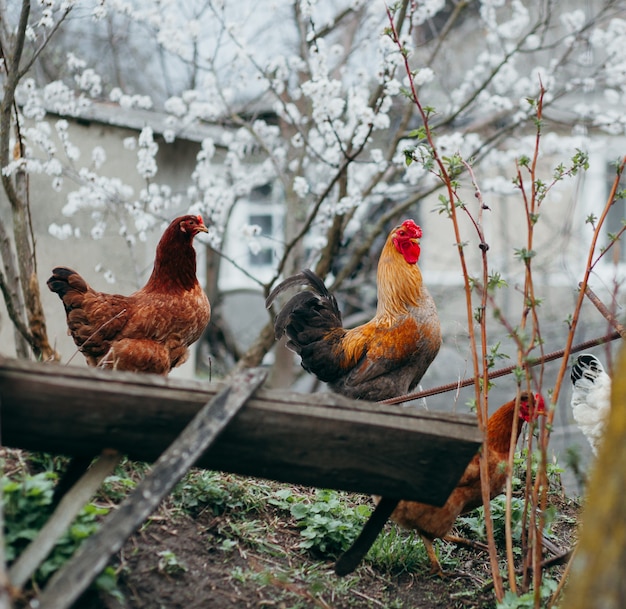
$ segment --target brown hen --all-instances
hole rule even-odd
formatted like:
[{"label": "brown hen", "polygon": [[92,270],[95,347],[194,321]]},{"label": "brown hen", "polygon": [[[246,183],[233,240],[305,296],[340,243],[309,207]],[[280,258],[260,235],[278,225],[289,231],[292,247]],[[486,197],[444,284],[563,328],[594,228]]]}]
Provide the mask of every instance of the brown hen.
[{"label": "brown hen", "polygon": [[[467,466],[463,475],[443,506],[438,507],[418,502],[375,497],[377,507],[354,544],[341,556],[334,569],[338,575],[345,575],[353,571],[366,554],[391,512],[391,519],[404,528],[416,530],[423,539],[431,564],[431,573],[443,574],[432,544],[434,539],[446,537],[458,516],[482,505],[482,495],[479,456],[477,453]],[[546,413],[543,398],[538,394],[534,397],[529,393],[521,393],[517,420],[515,416],[515,399],[502,405],[488,420],[486,449],[489,475],[490,499],[501,493],[505,485],[508,473],[507,467],[509,450],[512,434],[517,442],[523,423],[534,419],[537,415]]]},{"label": "brown hen", "polygon": [[[479,456],[478,453],[468,465],[462,477],[444,505],[439,507],[411,501],[401,501],[390,518],[404,528],[417,530],[424,541],[431,562],[432,572],[441,573],[441,567],[432,546],[432,541],[437,538],[443,538],[448,534],[458,516],[482,505],[482,498]],[[532,395],[525,392],[520,396],[519,417],[516,423],[515,416],[515,399],[501,406],[488,420],[487,442],[486,446],[489,476],[490,498],[492,499],[503,491],[508,473],[507,464],[512,431],[517,439],[521,431],[523,422],[528,422],[535,415],[546,412],[543,399],[538,393],[534,400]]]},{"label": "brown hen", "polygon": [[200,338],[210,318],[210,303],[196,276],[196,253],[192,244],[195,234],[208,231],[200,215],[185,215],[174,220],[165,231],[157,247],[153,271],[146,285],[129,296],[99,292],[92,289],[76,271],[66,267],[55,267],[47,283],[50,290],[60,296],[66,311],[68,331],[89,365],[120,370],[167,375],[173,368],[182,364],[188,357],[188,347]]}]

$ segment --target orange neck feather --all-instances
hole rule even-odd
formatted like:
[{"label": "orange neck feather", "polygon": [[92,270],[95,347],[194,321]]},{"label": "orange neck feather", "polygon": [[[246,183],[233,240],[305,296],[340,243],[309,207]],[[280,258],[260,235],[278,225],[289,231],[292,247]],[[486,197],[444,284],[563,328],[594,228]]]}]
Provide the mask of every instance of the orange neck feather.
[{"label": "orange neck feather", "polygon": [[383,249],[378,263],[377,276],[378,300],[376,317],[383,317],[387,315],[397,315],[406,312],[409,307],[418,305],[422,292],[422,277],[418,264],[408,264],[393,244],[391,238],[388,238]]},{"label": "orange neck feather", "polygon": [[[499,408],[496,412],[492,414],[488,421],[488,448],[499,453],[507,453],[509,449],[511,437],[511,431],[513,426],[515,413],[515,400],[512,400]],[[521,431],[523,421],[518,417],[516,435],[516,439],[519,438]]]}]

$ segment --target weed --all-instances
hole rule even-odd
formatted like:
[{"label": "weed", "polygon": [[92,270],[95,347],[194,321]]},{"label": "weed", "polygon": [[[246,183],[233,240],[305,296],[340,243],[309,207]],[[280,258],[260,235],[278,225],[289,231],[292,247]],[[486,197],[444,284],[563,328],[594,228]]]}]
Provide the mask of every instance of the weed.
[{"label": "weed", "polygon": [[159,559],[157,564],[157,568],[160,573],[164,573],[175,576],[187,571],[187,567],[183,561],[179,560],[175,553],[170,550],[164,550],[157,553]]},{"label": "weed", "polygon": [[[513,467],[513,489],[523,489],[525,476],[527,475],[528,455],[528,448],[523,448],[522,450],[515,453]],[[561,474],[565,471],[555,460],[546,464],[546,472],[550,487],[562,490]],[[536,450],[532,452],[531,461],[531,469],[533,478],[535,478],[541,466],[541,458],[540,451]]]},{"label": "weed", "polygon": [[[494,534],[497,540],[504,541],[506,533],[505,531],[506,515],[506,495],[500,495],[491,500],[491,515],[493,520]],[[461,517],[457,520],[457,524],[468,527],[473,534],[481,540],[486,540],[486,534],[484,514],[484,509],[482,506],[471,512],[468,516]],[[518,542],[521,538],[523,522],[524,499],[517,497],[512,497],[511,510],[512,538]]]},{"label": "weed", "polygon": [[[260,590],[266,590],[276,601],[267,601],[268,605],[276,605],[293,609],[308,608],[312,606],[329,607],[327,599],[331,598],[335,600],[351,598],[355,586],[359,581],[359,577],[333,578],[330,582],[327,566],[322,564],[314,564],[307,566],[284,568],[277,563],[272,562],[268,567],[259,565],[254,569],[245,570],[240,567],[236,567],[230,571],[231,578],[241,584],[252,583]],[[360,604],[355,606],[364,607]]]},{"label": "weed", "polygon": [[345,500],[347,496],[336,491],[330,490],[317,490],[314,500],[297,496],[289,489],[282,489],[276,493],[275,498],[269,502],[282,509],[288,510],[295,519],[301,531],[302,540],[299,545],[303,548],[314,550],[324,555],[335,556],[347,549],[356,538],[365,522],[371,513],[371,508],[366,505],[349,505]]},{"label": "weed", "polygon": [[[30,474],[22,470],[13,473],[10,477],[4,476],[1,480],[4,502],[5,550],[8,562],[13,562],[36,536],[52,512],[52,499],[57,476],[56,472],[48,470],[35,474]],[[53,549],[34,574],[34,581],[40,586],[70,558],[83,541],[98,529],[98,520],[109,511],[93,504],[86,504],[69,528],[59,539]],[[113,569],[105,569],[96,581],[96,586],[119,598],[120,593],[117,587],[117,577]]]},{"label": "weed", "polygon": [[46,521],[51,511],[50,506],[57,477],[55,473],[46,471],[37,474],[11,479],[3,476],[2,481],[4,504],[6,556],[8,561],[13,561],[26,546],[29,542],[33,540]]},{"label": "weed", "polygon": [[106,497],[111,501],[115,503],[121,502],[137,485],[137,481],[125,474],[121,475],[115,473],[112,475],[107,477],[98,492],[99,496]]},{"label": "weed", "polygon": [[391,525],[383,534],[379,535],[368,554],[367,559],[374,567],[384,572],[410,572],[422,569],[428,564],[428,556],[424,545],[418,533],[414,531],[404,531],[395,525]]},{"label": "weed", "polygon": [[[531,590],[518,596],[518,595],[510,591],[506,591],[503,600],[496,605],[496,609],[533,609],[535,606],[534,591]],[[558,585],[556,581],[547,577],[543,577],[541,585],[541,599],[549,598],[555,591]]]},{"label": "weed", "polygon": [[172,497],[175,503],[183,510],[193,515],[209,507],[216,516],[227,512],[246,512],[258,510],[263,507],[265,498],[269,492],[262,483],[249,484],[236,477],[225,476],[215,472],[198,469],[194,469],[185,476],[172,492]]},{"label": "weed", "polygon": [[285,549],[273,540],[271,528],[268,523],[262,520],[252,519],[242,519],[229,518],[223,520],[218,527],[218,533],[224,537],[219,546],[222,551],[230,551],[241,543],[273,556],[282,556]]}]

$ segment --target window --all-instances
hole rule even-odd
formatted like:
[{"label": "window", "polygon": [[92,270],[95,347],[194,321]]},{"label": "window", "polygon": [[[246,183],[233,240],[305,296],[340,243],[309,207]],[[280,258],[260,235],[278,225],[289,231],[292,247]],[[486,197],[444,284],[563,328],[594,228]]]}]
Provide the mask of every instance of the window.
[{"label": "window", "polygon": [[255,236],[253,245],[248,251],[248,259],[250,266],[271,268],[277,257],[276,250],[280,241],[279,234],[282,228],[281,219],[284,212],[283,203],[279,197],[278,190],[270,183],[251,190],[245,209],[247,224],[260,227],[259,233]]},{"label": "window", "polygon": [[272,214],[261,214],[253,213],[249,215],[249,223],[260,227],[261,231],[257,238],[260,248],[258,251],[250,251],[249,256],[249,261],[252,266],[260,266],[271,265],[274,251],[271,238],[274,233],[274,222]]}]

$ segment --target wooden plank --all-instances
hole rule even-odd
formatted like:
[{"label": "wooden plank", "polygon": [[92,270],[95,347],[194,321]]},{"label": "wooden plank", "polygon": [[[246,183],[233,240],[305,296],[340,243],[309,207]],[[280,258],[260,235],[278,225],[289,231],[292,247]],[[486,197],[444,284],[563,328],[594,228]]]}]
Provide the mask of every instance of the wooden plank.
[{"label": "wooden plank", "polygon": [[81,545],[74,556],[52,578],[38,600],[38,606],[42,609],[67,609],[72,604],[103,569],[114,554],[119,551],[128,537],[139,527],[190,468],[226,427],[232,418],[266,378],[266,371],[257,368],[241,372],[231,379],[231,384],[225,387],[206,404],[160,457],[148,474],[114,512],[110,513],[99,530]]},{"label": "wooden plank", "polygon": [[[349,400],[331,393],[309,395],[260,389],[237,415],[215,444],[197,462],[202,467],[299,484],[395,497],[443,505],[482,441],[473,416],[424,412],[409,408]],[[4,360],[0,365],[0,404],[2,420],[2,442],[8,446],[60,454],[89,456],[104,448],[114,448],[136,460],[154,461],[209,399],[221,388],[221,384],[73,367]]]},{"label": "wooden plank", "polygon": [[97,458],[97,460],[62,498],[59,504],[44,526],[11,567],[9,571],[9,578],[14,588],[20,589],[33,574],[50,552],[58,540],[67,530],[74,519],[108,476],[112,474],[121,457],[120,453],[113,451],[108,451]]}]

